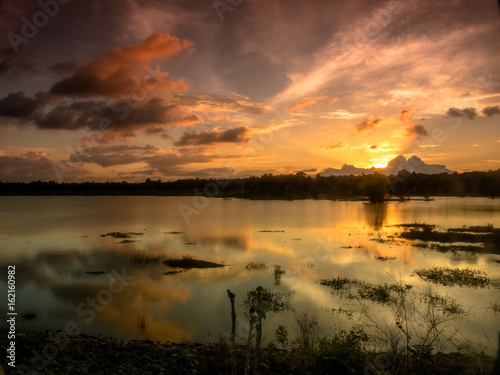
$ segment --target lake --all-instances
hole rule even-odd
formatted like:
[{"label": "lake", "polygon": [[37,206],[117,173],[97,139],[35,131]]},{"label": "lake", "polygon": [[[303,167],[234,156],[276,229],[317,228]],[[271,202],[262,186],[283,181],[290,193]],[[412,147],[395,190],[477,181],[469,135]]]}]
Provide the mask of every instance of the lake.
[{"label": "lake", "polygon": [[[321,334],[332,334],[337,326],[347,328],[361,322],[358,313],[365,307],[369,308],[368,318],[380,326],[394,327],[390,307],[368,300],[350,298],[320,283],[321,279],[343,278],[356,279],[375,285],[400,283],[413,285],[412,290],[422,294],[430,288],[448,301],[456,301],[467,314],[467,318],[450,321],[450,330],[456,330],[455,342],[463,338],[479,343],[492,351],[496,349],[500,320],[497,315],[500,301],[500,289],[496,287],[475,288],[432,284],[418,277],[413,271],[424,268],[445,267],[485,271],[491,280],[500,278],[500,258],[498,249],[473,251],[474,244],[453,243],[450,248],[427,246],[425,242],[404,240],[398,234],[407,229],[394,225],[423,223],[436,225],[436,230],[476,226],[500,227],[500,199],[446,197],[428,201],[417,200],[376,204],[361,202],[314,200],[282,201],[180,197],[111,196],[107,197],[82,196],[44,197],[0,197],[0,240],[1,294],[6,295],[8,265],[16,265],[18,330],[63,330],[67,322],[74,322],[82,332],[129,339],[146,337],[154,341],[215,341],[231,327],[228,289],[235,293],[239,336],[246,335],[243,304],[247,292],[261,285],[275,292],[288,293],[291,309],[281,313],[270,313],[264,323],[264,338],[269,342],[280,324],[287,326],[291,338],[296,336],[296,316],[306,313],[317,322]],[[226,265],[219,268],[193,269],[175,273],[161,262],[142,265],[132,262],[132,256],[143,253],[162,259],[189,256]],[[124,238],[103,235],[114,232],[134,233]],[[1,305],[1,312],[7,309],[6,302]]]}]

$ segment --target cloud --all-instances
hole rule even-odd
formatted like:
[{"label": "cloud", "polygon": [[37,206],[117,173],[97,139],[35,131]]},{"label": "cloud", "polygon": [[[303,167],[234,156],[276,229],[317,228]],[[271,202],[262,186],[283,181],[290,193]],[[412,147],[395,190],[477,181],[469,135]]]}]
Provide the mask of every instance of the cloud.
[{"label": "cloud", "polygon": [[[181,40],[168,34],[154,33],[142,43],[116,50],[112,50],[93,61],[88,61],[80,64],[74,74],[55,83],[50,91],[55,94],[76,97],[96,97],[119,98],[125,95],[140,95],[133,90],[145,90],[139,77],[145,76],[148,67],[153,60],[164,61],[184,50],[191,50],[195,44],[186,40]],[[153,89],[148,83],[147,87],[151,94],[167,93],[173,91],[187,91],[187,85],[182,79],[175,81],[169,79],[167,73],[161,73],[163,78],[155,84]]]},{"label": "cloud", "polygon": [[184,133],[180,139],[173,144],[176,146],[185,146],[206,145],[220,143],[243,143],[249,141],[249,128],[243,126],[224,130],[204,131],[200,133],[188,132]]},{"label": "cloud", "polygon": [[300,122],[296,119],[291,118],[289,119],[281,119],[270,122],[265,124],[252,127],[251,130],[252,134],[264,134],[272,132],[280,129],[294,126],[300,124]]},{"label": "cloud", "polygon": [[67,161],[74,163],[91,163],[99,165],[104,168],[122,165],[138,164],[139,163],[143,165],[143,171],[140,166],[135,166],[134,170],[126,173],[130,175],[145,175],[156,176],[160,175],[175,176],[193,176],[193,172],[183,169],[187,166],[194,164],[207,163],[221,159],[232,159],[242,157],[239,155],[218,155],[208,152],[206,147],[195,147],[164,149],[160,147],[152,145],[141,146],[125,145],[117,145],[113,146],[101,146],[90,149],[86,152],[76,152],[71,154]]},{"label": "cloud", "polygon": [[457,118],[466,118],[470,120],[474,120],[477,116],[477,113],[475,108],[471,107],[460,109],[454,107],[450,107],[452,108],[449,108],[445,115],[448,117]]},{"label": "cloud", "polygon": [[143,129],[149,134],[155,134],[167,128],[175,126],[189,126],[203,121],[199,116],[190,112],[188,108],[173,105],[166,99],[158,97],[132,103],[119,100],[110,102],[102,101],[78,101],[59,105],[53,108],[48,112],[34,116],[34,122],[39,129],[57,129],[74,130],[86,128],[92,130],[106,130],[122,136],[134,136],[136,132]]},{"label": "cloud", "polygon": [[412,124],[406,128],[406,135],[409,136],[414,136],[414,135],[418,137],[422,136],[426,136],[428,134],[423,125],[419,124]]},{"label": "cloud", "polygon": [[36,93],[33,98],[27,97],[23,91],[20,91],[15,93],[9,93],[9,95],[0,100],[0,116],[15,118],[27,118],[40,108],[56,100],[56,98],[42,91]]},{"label": "cloud", "polygon": [[60,62],[48,65],[47,69],[48,71],[58,75],[64,75],[73,73],[77,71],[79,66],[79,64],[73,61],[64,61]]},{"label": "cloud", "polygon": [[265,112],[270,110],[270,108],[264,104],[251,102],[238,96],[229,96],[204,93],[188,93],[190,94],[174,95],[171,99],[171,101],[183,106],[187,106],[196,111],[211,111],[218,112],[222,111],[227,112],[240,112],[248,114],[257,115],[264,114]]},{"label": "cloud", "polygon": [[[31,151],[19,156],[10,156],[0,153],[0,181],[7,182],[27,182],[41,180],[45,181],[50,180],[59,180],[54,165],[58,162],[43,152],[35,152]],[[68,173],[68,180],[78,180],[89,172],[80,166],[72,167],[67,167],[65,169]]]},{"label": "cloud", "polygon": [[330,119],[350,119],[363,116],[365,115],[361,113],[352,113],[346,110],[344,110],[340,109],[340,110],[329,112],[321,115],[320,117]]},{"label": "cloud", "polygon": [[415,108],[408,107],[400,111],[399,118],[400,121],[404,123],[411,122],[412,122],[412,115],[415,110]]},{"label": "cloud", "polygon": [[363,122],[355,125],[356,134],[357,133],[361,133],[369,131],[373,129],[379,125],[382,120],[383,122],[383,117],[378,117],[377,119],[371,120],[367,119]]},{"label": "cloud", "polygon": [[344,142],[338,142],[331,145],[325,147],[326,150],[339,149],[343,149],[347,148],[348,145]]},{"label": "cloud", "polygon": [[105,168],[110,166],[123,165],[141,162],[146,160],[150,156],[163,151],[160,147],[151,145],[141,146],[117,145],[116,146],[104,147],[95,147],[88,150],[88,152],[78,152],[72,153],[69,157],[69,161],[73,162],[88,163],[95,163]]},{"label": "cloud", "polygon": [[15,76],[20,74],[24,72],[36,72],[34,61],[29,58],[23,54],[23,48],[18,54],[11,48],[4,48],[0,50],[0,76]]},{"label": "cloud", "polygon": [[408,107],[400,111],[399,120],[402,124],[406,126],[406,136],[417,136],[418,139],[421,136],[425,136],[428,134],[424,126],[413,121],[412,115],[415,110],[415,108]]},{"label": "cloud", "polygon": [[375,150],[379,147],[376,145],[372,145],[368,148],[371,150]]},{"label": "cloud", "polygon": [[[287,110],[288,113],[293,113],[306,107],[314,104],[322,100],[327,99],[327,96],[317,96],[319,97],[309,98],[304,98],[302,101],[292,104]],[[334,98],[333,104],[336,100]]]},{"label": "cloud", "polygon": [[496,105],[498,106],[492,106],[486,107],[482,109],[482,114],[488,117],[491,117],[496,115],[500,115],[500,106]]},{"label": "cloud", "polygon": [[181,167],[183,167],[191,164],[206,163],[222,157],[205,153],[204,149],[196,148],[181,148],[179,149],[174,149],[158,153],[154,156],[148,157],[146,161],[150,167],[159,172],[167,175],[172,174],[179,174],[183,172]]}]

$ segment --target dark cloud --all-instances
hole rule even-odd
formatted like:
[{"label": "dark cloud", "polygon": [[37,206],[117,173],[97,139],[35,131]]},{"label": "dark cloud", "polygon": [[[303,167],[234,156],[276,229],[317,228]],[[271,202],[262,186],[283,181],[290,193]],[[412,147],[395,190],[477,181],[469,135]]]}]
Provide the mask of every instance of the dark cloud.
[{"label": "dark cloud", "polygon": [[155,85],[145,84],[139,79],[146,75],[149,64],[154,60],[163,61],[182,51],[194,47],[192,42],[178,39],[167,34],[154,33],[142,43],[137,44],[117,50],[113,50],[94,60],[81,63],[76,70],[74,74],[55,83],[51,89],[51,93],[76,97],[96,97],[119,98],[125,95],[141,95],[145,90],[152,94],[167,93],[173,91],[187,91],[187,85],[182,79],[177,81],[170,80],[167,73],[161,73],[161,81],[157,79]]},{"label": "dark cloud", "polygon": [[61,62],[55,63],[48,66],[47,69],[48,71],[56,74],[57,75],[65,75],[73,73],[77,70],[79,66],[76,62],[72,61],[63,61]]},{"label": "dark cloud", "polygon": [[379,147],[376,145],[372,145],[368,148],[372,150],[375,150]]},{"label": "dark cloud", "polygon": [[18,91],[20,92],[12,93],[0,100],[0,116],[15,118],[27,118],[33,114],[40,108],[58,99],[43,91],[37,93],[32,97],[27,97],[23,91]]},{"label": "dark cloud", "polygon": [[[7,182],[27,182],[39,180],[45,181],[52,180],[59,180],[59,176],[57,172],[60,168],[62,164],[53,159],[43,152],[28,152],[20,156],[9,156],[0,154],[0,181]],[[65,180],[76,180],[88,173],[85,169],[79,166],[73,166],[69,167],[64,163],[65,176]]]},{"label": "dark cloud", "polygon": [[460,109],[454,107],[450,108],[449,108],[445,115],[448,117],[457,118],[466,118],[470,120],[474,120],[477,116],[477,113],[475,108],[471,107]]},{"label": "dark cloud", "polygon": [[423,125],[419,124],[412,124],[406,128],[406,135],[409,136],[415,136],[419,137],[421,136],[425,136],[428,134]]},{"label": "dark cloud", "polygon": [[210,162],[216,158],[215,156],[205,153],[203,149],[194,149],[177,149],[171,150],[148,157],[146,161],[151,168],[163,174],[177,174],[182,173],[182,167],[187,165],[201,163],[206,163]]},{"label": "dark cloud", "polygon": [[37,127],[41,129],[58,129],[73,130],[85,128],[92,130],[104,130],[127,136],[133,136],[138,131],[143,129],[150,134],[155,134],[166,128],[174,126],[188,126],[203,121],[198,115],[190,113],[189,109],[172,104],[164,98],[153,98],[137,102],[113,101],[80,101],[58,105],[46,113],[37,115],[34,120]]},{"label": "dark cloud", "polygon": [[383,119],[382,117],[379,117],[373,120],[368,120],[368,119],[361,123],[355,125],[355,129],[357,133],[360,133],[369,131],[375,128]]},{"label": "dark cloud", "polygon": [[424,126],[413,121],[412,115],[415,110],[415,108],[408,107],[400,111],[399,118],[402,124],[406,126],[406,136],[417,136],[417,138],[421,136],[425,136],[428,134]]},{"label": "dark cloud", "polygon": [[[182,176],[193,177],[194,172],[186,171],[184,167],[194,164],[206,163],[227,158],[232,159],[242,157],[239,155],[217,155],[207,152],[206,148],[201,147],[177,148],[166,150],[156,146],[151,145],[141,146],[118,145],[107,147],[101,146],[89,149],[85,151],[72,153],[67,161],[71,164],[92,163],[99,165],[105,168],[113,166],[140,163],[146,164],[144,170],[136,170],[132,172],[125,172],[129,175],[170,176]],[[224,168],[213,168],[212,171],[224,172]],[[197,174],[199,171],[194,175],[201,176]]]},{"label": "dark cloud", "polygon": [[73,163],[94,163],[104,167],[136,163],[147,160],[147,158],[153,156],[157,153],[163,151],[160,147],[149,145],[143,147],[139,146],[117,145],[118,146],[104,147],[98,147],[90,148],[81,152],[75,152],[70,155],[68,160]]},{"label": "dark cloud", "polygon": [[482,109],[482,114],[488,117],[491,117],[496,115],[500,115],[500,106],[496,105],[498,106],[492,106],[486,107]]},{"label": "dark cloud", "polygon": [[20,74],[24,72],[36,72],[34,61],[30,58],[24,55],[22,50],[18,54],[11,48],[4,48],[0,50],[0,76],[15,76]]},{"label": "dark cloud", "polygon": [[249,128],[242,126],[225,130],[205,131],[200,133],[188,132],[184,133],[180,139],[173,144],[176,146],[181,146],[206,145],[218,143],[242,143],[248,141]]}]

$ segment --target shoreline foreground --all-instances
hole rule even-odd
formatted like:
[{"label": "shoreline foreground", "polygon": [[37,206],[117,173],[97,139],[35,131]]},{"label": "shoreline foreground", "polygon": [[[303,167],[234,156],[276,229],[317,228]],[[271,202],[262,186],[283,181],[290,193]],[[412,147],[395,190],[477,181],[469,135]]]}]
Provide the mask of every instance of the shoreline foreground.
[{"label": "shoreline foreground", "polygon": [[[147,340],[125,340],[83,334],[70,338],[57,332],[40,331],[42,332],[21,332],[16,335],[16,368],[8,367],[3,357],[2,364],[6,374],[188,374],[232,374],[230,341],[221,338],[219,342],[206,344],[186,342],[175,343],[171,342],[160,343]],[[439,375],[492,374],[495,358],[484,354],[465,351],[446,353],[410,353],[409,361],[406,353],[383,353],[365,350],[347,337],[336,336],[331,340],[321,341],[312,346],[297,343],[285,349],[272,344],[262,349],[260,374],[331,374],[432,374]],[[244,345],[236,345],[236,373],[243,373],[245,368],[246,349]],[[1,343],[4,353],[6,343],[4,338]]]}]

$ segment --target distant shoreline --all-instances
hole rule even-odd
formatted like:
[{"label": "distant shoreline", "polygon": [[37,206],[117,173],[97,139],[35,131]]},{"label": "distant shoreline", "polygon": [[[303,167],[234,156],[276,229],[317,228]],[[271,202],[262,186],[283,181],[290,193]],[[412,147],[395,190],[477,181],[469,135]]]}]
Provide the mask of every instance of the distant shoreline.
[{"label": "distant shoreline", "polygon": [[309,176],[302,172],[285,175],[274,175],[268,174],[257,177],[226,179],[186,179],[166,182],[148,179],[141,183],[115,182],[91,182],[69,183],[51,181],[45,182],[39,181],[26,183],[0,182],[0,196],[195,196],[229,198],[240,198],[256,200],[297,200],[301,199],[332,200],[383,202],[389,200],[404,201],[421,197],[425,200],[429,200],[433,197],[487,197],[494,198],[500,196],[500,170],[484,172],[445,173],[428,175],[402,171],[395,175],[388,176],[378,173],[365,175],[335,176]]}]

